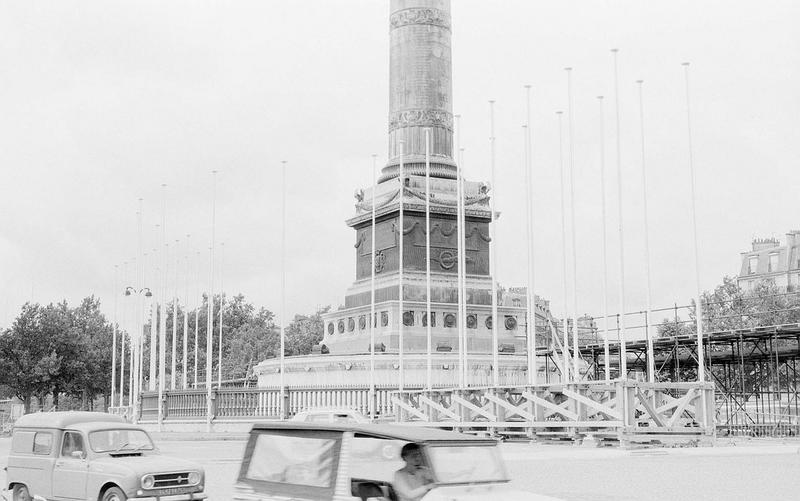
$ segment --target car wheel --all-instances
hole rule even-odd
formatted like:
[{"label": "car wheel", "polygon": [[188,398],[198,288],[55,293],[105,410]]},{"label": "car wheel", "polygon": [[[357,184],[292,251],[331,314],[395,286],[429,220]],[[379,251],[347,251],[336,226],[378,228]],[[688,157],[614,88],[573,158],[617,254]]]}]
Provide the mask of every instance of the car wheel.
[{"label": "car wheel", "polygon": [[27,486],[20,484],[16,484],[13,489],[13,501],[31,501],[31,497],[29,492]]},{"label": "car wheel", "polygon": [[105,491],[102,497],[102,501],[126,501],[127,498],[123,491],[117,487],[112,487]]}]

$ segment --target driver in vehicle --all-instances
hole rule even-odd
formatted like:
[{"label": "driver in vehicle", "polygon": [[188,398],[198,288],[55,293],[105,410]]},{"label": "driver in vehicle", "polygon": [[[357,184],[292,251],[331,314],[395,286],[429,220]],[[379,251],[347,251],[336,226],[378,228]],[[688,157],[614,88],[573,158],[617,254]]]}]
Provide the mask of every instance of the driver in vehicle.
[{"label": "driver in vehicle", "polygon": [[399,501],[419,501],[429,491],[435,487],[434,480],[429,468],[425,466],[421,448],[417,443],[409,443],[404,445],[401,451],[401,457],[407,464],[395,473],[393,481],[393,487],[398,496]]}]

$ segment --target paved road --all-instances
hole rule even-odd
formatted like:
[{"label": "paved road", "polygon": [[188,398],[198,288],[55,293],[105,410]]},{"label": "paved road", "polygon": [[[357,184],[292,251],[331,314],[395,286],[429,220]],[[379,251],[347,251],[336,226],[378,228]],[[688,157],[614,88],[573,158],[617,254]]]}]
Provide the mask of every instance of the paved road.
[{"label": "paved road", "polygon": [[[754,441],[733,446],[697,449],[676,449],[631,451],[552,445],[506,444],[502,447],[513,485],[519,488],[570,500],[590,500],[595,501],[618,500],[763,500],[800,498],[800,442],[764,442]],[[159,443],[163,453],[194,460],[203,464],[207,473],[207,491],[211,500],[231,499],[232,489],[244,445],[243,441],[179,441],[172,440]],[[2,438],[0,442],[0,467],[4,466],[10,444],[10,439]],[[0,480],[5,480],[4,472],[0,469]]]}]

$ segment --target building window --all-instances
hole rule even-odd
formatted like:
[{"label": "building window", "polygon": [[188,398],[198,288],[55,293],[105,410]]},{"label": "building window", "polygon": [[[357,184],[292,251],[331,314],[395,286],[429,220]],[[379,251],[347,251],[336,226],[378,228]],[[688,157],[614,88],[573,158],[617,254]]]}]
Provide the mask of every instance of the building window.
[{"label": "building window", "polygon": [[402,316],[403,320],[403,325],[408,326],[413,326],[414,324],[414,312],[412,311],[405,311]]},{"label": "building window", "polygon": [[777,254],[770,254],[769,257],[768,268],[768,272],[773,272],[778,271],[778,259],[779,255]]},{"label": "building window", "polygon": [[750,256],[748,262],[748,274],[754,274],[757,272],[758,258],[757,256]]}]

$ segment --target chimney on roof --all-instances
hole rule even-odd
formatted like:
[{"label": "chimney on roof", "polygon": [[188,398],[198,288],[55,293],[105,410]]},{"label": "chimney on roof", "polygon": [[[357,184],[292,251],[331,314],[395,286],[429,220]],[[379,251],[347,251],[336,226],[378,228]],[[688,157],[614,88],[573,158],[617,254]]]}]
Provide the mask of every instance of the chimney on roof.
[{"label": "chimney on roof", "polygon": [[775,238],[764,238],[762,239],[754,239],[752,242],[752,251],[759,251],[772,248],[778,247],[781,243]]},{"label": "chimney on roof", "polygon": [[800,230],[790,230],[786,235],[786,244],[788,248],[796,246],[800,243]]}]

